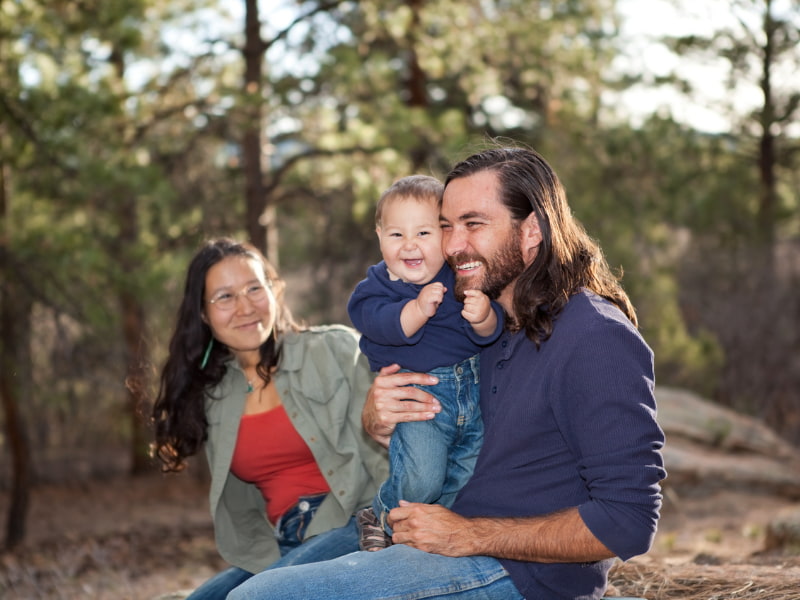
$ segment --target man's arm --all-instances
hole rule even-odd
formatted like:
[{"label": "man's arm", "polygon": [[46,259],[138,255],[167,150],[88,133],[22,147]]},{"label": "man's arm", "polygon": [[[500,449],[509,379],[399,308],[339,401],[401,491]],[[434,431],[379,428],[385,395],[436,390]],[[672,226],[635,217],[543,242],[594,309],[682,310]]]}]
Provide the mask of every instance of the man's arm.
[{"label": "man's arm", "polygon": [[441,411],[441,406],[435,397],[416,387],[405,387],[411,384],[424,385],[436,385],[438,378],[422,373],[399,373],[400,366],[395,364],[383,368],[373,382],[369,390],[362,414],[362,423],[367,433],[381,445],[387,448],[392,434],[398,422],[420,421],[433,419],[437,413]]},{"label": "man's arm", "polygon": [[521,518],[465,518],[441,506],[400,501],[401,506],[390,511],[389,520],[394,532],[393,541],[411,546],[424,551],[454,557],[484,555],[515,560],[546,563],[561,562],[590,562],[613,557],[614,553],[601,543],[585,525],[575,507],[544,516]]}]

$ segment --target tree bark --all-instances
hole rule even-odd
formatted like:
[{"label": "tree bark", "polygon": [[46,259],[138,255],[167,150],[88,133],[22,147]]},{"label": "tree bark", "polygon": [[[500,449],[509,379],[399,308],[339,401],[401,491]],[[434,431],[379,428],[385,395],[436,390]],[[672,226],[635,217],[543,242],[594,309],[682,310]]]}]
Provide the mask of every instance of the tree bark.
[{"label": "tree bark", "polygon": [[131,424],[131,473],[135,475],[151,471],[153,466],[149,456],[149,427],[145,415],[149,414],[147,398],[147,374],[144,366],[147,360],[148,352],[144,331],[146,326],[142,306],[138,299],[132,293],[122,292],[120,296],[120,303],[123,315],[123,331],[127,360],[126,384],[127,392],[127,409]]},{"label": "tree bark", "polygon": [[760,131],[758,162],[760,185],[760,193],[758,213],[758,243],[760,247],[763,273],[766,280],[763,284],[770,285],[774,280],[774,250],[777,208],[778,200],[776,170],[776,143],[772,128],[776,121],[776,109],[773,91],[772,75],[775,59],[775,44],[776,26],[771,13],[771,0],[767,0],[763,21],[764,44],[761,50],[762,70],[760,84],[763,97],[763,103],[760,116]]},{"label": "tree bark", "polygon": [[[126,404],[131,426],[130,468],[133,475],[150,472],[152,465],[149,455],[149,423],[144,415],[149,414],[147,394],[148,384],[145,366],[149,360],[149,349],[147,344],[145,312],[140,300],[131,287],[121,283],[117,294],[122,317],[122,332],[124,341],[126,373],[125,379],[127,392]],[[122,189],[119,216],[120,234],[118,238],[119,246],[113,251],[119,258],[122,273],[134,272],[138,262],[131,256],[131,249],[136,247],[139,231],[139,225],[136,209],[136,198]]]},{"label": "tree bark", "polygon": [[[4,293],[0,302],[2,306],[0,310],[0,329],[3,341],[1,353],[2,377],[0,381],[0,395],[3,405],[7,436],[12,460],[12,475],[11,498],[7,518],[6,549],[11,550],[25,538],[31,483],[31,471],[30,448],[23,417],[19,410],[20,387],[23,387],[24,373],[29,372],[22,357],[27,352],[19,352],[15,358],[14,348],[26,348],[29,341],[27,333],[29,320],[28,311],[18,311],[19,307],[12,306],[8,294]],[[5,289],[10,287],[7,279]]]},{"label": "tree bark", "polygon": [[273,263],[277,264],[277,257],[269,255],[269,249],[276,247],[268,239],[271,234],[267,227],[268,223],[261,217],[268,211],[268,200],[263,179],[262,156],[262,116],[263,56],[265,45],[261,37],[258,0],[245,0],[246,5],[245,24],[245,42],[243,50],[244,64],[244,128],[242,138],[242,156],[245,184],[245,225],[250,242],[260,249]]},{"label": "tree bark", "polygon": [[13,276],[9,258],[10,251],[7,233],[6,215],[7,207],[5,166],[0,162],[0,283],[0,338],[0,399],[3,407],[6,433],[11,457],[12,476],[11,495],[7,518],[5,549],[10,550],[22,542],[25,537],[31,482],[30,446],[23,417],[19,409],[19,400],[24,389],[29,387],[31,369],[30,363],[29,341],[31,300],[17,284],[18,279]]},{"label": "tree bark", "polygon": [[[145,365],[149,363],[149,349],[147,344],[145,311],[134,287],[121,281],[117,287],[117,296],[122,318],[122,329],[125,351],[126,376],[125,380],[127,392],[126,405],[131,427],[130,464],[131,474],[136,475],[150,471],[152,466],[149,454],[149,422],[144,415],[149,415],[147,391],[148,387]],[[129,189],[121,188],[117,195],[120,199],[118,217],[119,233],[115,247],[110,248],[113,255],[118,257],[122,274],[133,273],[139,265],[139,260],[134,254],[139,241],[140,225],[137,210],[137,196]],[[124,52],[115,47],[108,60],[116,71],[121,91],[126,69]]]},{"label": "tree bark", "polygon": [[[409,107],[427,110],[430,104],[427,92],[427,77],[419,62],[417,50],[418,40],[418,31],[422,27],[420,14],[426,0],[409,0],[408,5],[412,12],[412,22],[408,34],[408,76],[405,84],[408,97],[407,103]],[[423,135],[415,146],[410,149],[411,172],[421,171],[426,165],[430,152],[430,145]]]}]

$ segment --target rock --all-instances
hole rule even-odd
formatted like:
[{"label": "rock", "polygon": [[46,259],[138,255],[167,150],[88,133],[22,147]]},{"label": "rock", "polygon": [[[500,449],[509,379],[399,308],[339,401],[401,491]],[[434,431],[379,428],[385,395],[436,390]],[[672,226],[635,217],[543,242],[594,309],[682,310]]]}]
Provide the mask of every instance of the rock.
[{"label": "rock", "polygon": [[686,390],[665,387],[656,389],[659,422],[666,432],[713,447],[735,452],[744,452],[761,454],[773,458],[783,458],[800,460],[800,450],[790,444],[762,422],[714,403]]},{"label": "rock", "polygon": [[667,485],[694,489],[712,487],[747,487],[792,498],[800,498],[800,451],[759,420],[715,404],[689,391],[663,387],[656,389],[659,422],[666,434],[664,457],[668,474]]},{"label": "rock", "polygon": [[769,522],[766,531],[764,547],[766,551],[780,550],[792,554],[800,554],[800,506],[783,510]]}]

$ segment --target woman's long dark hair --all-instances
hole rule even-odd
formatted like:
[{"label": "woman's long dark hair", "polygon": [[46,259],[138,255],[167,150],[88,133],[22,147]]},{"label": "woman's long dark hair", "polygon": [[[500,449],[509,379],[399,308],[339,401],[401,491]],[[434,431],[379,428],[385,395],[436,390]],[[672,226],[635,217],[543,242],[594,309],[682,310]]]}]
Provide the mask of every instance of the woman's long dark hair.
[{"label": "woman's long dark hair", "polygon": [[636,327],[637,321],[635,311],[617,276],[612,272],[598,244],[590,238],[584,228],[573,216],[567,201],[566,193],[558,177],[542,156],[531,149],[513,147],[509,148],[492,148],[478,153],[458,163],[446,177],[445,187],[453,180],[484,171],[496,172],[501,186],[500,195],[503,202],[510,211],[514,220],[520,223],[534,212],[543,238],[534,260],[517,279],[514,290],[513,307],[516,319],[512,326],[526,331],[526,335],[538,346],[551,335],[554,321],[563,309],[570,297],[584,288],[590,290],[614,303]]},{"label": "woman's long dark hair", "polygon": [[284,332],[301,330],[284,303],[284,284],[277,272],[258,249],[251,245],[227,238],[209,240],[198,250],[188,267],[183,297],[178,310],[175,329],[169,344],[169,354],[161,375],[160,384],[152,415],[155,432],[153,454],[161,461],[163,471],[179,471],[184,468],[186,458],[195,454],[206,440],[208,423],[205,412],[205,393],[221,381],[227,370],[226,362],[233,356],[224,345],[214,340],[206,364],[202,366],[212,335],[211,329],[202,317],[204,302],[206,276],[211,267],[228,257],[238,256],[256,260],[263,266],[266,281],[270,283],[276,299],[277,311],[275,325],[269,338],[261,347],[257,373],[267,384],[279,359],[279,339]]}]

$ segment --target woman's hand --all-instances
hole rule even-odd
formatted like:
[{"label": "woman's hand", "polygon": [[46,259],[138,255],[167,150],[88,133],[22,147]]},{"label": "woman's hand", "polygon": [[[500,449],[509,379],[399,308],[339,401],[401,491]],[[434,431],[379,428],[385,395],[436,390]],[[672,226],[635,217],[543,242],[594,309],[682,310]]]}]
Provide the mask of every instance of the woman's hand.
[{"label": "woman's hand", "polygon": [[390,439],[397,423],[402,422],[430,420],[442,409],[437,399],[430,394],[416,387],[406,387],[410,384],[427,385],[436,385],[438,378],[422,373],[399,373],[400,365],[393,364],[380,370],[369,391],[362,414],[362,422],[367,433],[383,446],[388,448]]}]

